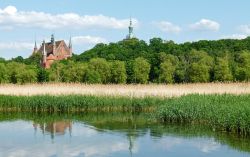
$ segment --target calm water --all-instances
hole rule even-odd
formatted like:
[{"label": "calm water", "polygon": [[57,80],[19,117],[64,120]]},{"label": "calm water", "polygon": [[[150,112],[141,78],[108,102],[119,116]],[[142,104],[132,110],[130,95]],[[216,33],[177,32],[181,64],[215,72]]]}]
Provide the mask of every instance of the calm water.
[{"label": "calm water", "polygon": [[223,133],[219,133],[213,132],[210,128],[189,126],[163,125],[147,121],[147,115],[117,114],[98,114],[76,115],[47,115],[25,114],[0,114],[0,157],[90,157],[128,157],[132,156],[137,157],[161,157],[165,156],[172,157],[208,157],[206,156],[220,157],[224,156],[229,157],[250,157],[250,139],[246,138],[241,138]]}]

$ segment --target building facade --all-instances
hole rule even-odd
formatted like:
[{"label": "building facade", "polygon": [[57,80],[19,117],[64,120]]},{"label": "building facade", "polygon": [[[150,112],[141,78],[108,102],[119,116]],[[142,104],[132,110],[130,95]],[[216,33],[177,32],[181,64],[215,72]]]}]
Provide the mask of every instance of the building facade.
[{"label": "building facade", "polygon": [[50,68],[54,61],[67,59],[71,57],[72,57],[72,44],[71,39],[70,37],[69,44],[67,45],[64,40],[56,41],[55,40],[54,35],[52,34],[50,42],[45,42],[45,39],[39,49],[37,47],[36,41],[35,44],[33,54],[36,53],[40,53],[42,57],[40,62],[42,67],[45,68]]}]

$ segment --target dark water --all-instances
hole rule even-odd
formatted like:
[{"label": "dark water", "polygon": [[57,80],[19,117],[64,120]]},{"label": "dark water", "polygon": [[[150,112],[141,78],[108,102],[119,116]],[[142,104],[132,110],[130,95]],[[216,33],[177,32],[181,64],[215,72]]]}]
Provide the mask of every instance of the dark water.
[{"label": "dark water", "polygon": [[132,156],[137,157],[203,157],[211,156],[216,157],[250,157],[250,139],[246,137],[239,137],[235,135],[229,135],[225,133],[215,132],[208,127],[171,125],[164,125],[148,120],[148,115],[140,114],[110,114],[58,115],[18,114],[2,113],[0,116],[0,157],[128,157]]}]

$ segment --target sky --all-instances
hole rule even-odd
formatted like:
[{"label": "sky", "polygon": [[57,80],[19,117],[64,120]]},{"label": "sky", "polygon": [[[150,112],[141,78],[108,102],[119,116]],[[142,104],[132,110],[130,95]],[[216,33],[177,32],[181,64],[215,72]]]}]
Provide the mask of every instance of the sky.
[{"label": "sky", "polygon": [[43,40],[50,41],[51,34],[54,34],[56,40],[65,40],[67,43],[72,36],[73,48],[73,52],[79,54],[99,43],[117,42],[125,38],[128,33],[128,28],[130,17],[132,18],[134,29],[134,36],[147,42],[152,38],[159,37],[165,40],[172,40],[178,43],[189,42],[200,40],[215,40],[228,38],[239,39],[246,38],[250,33],[250,20],[249,16],[250,12],[250,1],[244,0],[163,0],[45,0],[41,1],[35,0],[0,0],[0,57],[8,59],[19,56],[27,57],[31,55],[34,45],[35,39],[39,46]]}]

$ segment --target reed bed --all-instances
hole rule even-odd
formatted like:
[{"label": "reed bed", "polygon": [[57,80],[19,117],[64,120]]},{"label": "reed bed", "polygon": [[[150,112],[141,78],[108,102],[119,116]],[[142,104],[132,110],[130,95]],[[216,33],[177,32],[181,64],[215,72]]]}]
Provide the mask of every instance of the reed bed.
[{"label": "reed bed", "polygon": [[250,95],[230,95],[226,94],[224,95],[190,95],[179,97],[168,98],[150,97],[139,98],[119,97],[95,96],[70,95],[68,96],[50,96],[46,95],[42,96],[12,96],[0,95],[0,110],[3,112],[26,112],[39,113],[43,112],[48,113],[66,113],[107,112],[129,112],[134,113],[145,112],[150,113],[153,120],[157,120],[164,123],[194,124],[208,125],[215,130],[220,130],[228,132],[232,132],[243,135],[250,135]]},{"label": "reed bed", "polygon": [[174,98],[167,101],[157,109],[157,113],[154,113],[155,117],[165,123],[175,123],[190,124],[188,123],[195,124],[203,124],[211,126],[215,130],[220,130],[228,132],[232,132],[243,135],[250,135],[250,95],[243,95],[239,96],[231,95],[190,95],[178,98]]},{"label": "reed bed", "polygon": [[246,94],[250,94],[250,83],[215,83],[193,84],[186,84],[164,85],[151,84],[147,85],[102,85],[74,84],[70,84],[56,83],[54,84],[36,84],[18,85],[8,84],[4,85],[0,85],[0,95],[10,95],[23,96],[46,95],[51,95],[55,96],[60,95],[80,95],[103,96],[110,96],[115,97],[113,96],[138,97],[150,97],[154,96],[161,97],[177,97],[185,95],[194,94],[232,94],[237,95]]},{"label": "reed bed", "polygon": [[115,97],[93,96],[72,95],[64,96],[51,96],[47,95],[39,96],[12,96],[0,95],[0,111],[5,111],[5,112],[9,111],[28,112],[48,112],[52,113],[59,112],[67,113],[74,112],[115,112],[113,111],[122,112],[150,112],[154,111],[157,105],[162,103],[163,99],[161,99],[150,97],[141,99],[139,98]]}]

